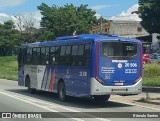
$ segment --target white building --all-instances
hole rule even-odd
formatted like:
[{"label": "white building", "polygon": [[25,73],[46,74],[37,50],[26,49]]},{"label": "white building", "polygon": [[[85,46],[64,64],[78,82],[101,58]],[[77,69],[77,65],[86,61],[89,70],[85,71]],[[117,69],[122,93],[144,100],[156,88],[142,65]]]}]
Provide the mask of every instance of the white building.
[{"label": "white building", "polygon": [[149,34],[149,33],[145,31],[145,29],[141,26],[139,21],[113,21],[110,23],[110,27],[109,32],[111,34],[116,34],[120,36],[126,37],[137,38],[135,37],[148,36]]}]

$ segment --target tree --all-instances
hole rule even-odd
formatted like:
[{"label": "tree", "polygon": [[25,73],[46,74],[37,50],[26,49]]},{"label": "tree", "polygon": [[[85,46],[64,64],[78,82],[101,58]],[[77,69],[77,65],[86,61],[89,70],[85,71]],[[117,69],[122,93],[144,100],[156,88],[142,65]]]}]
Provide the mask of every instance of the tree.
[{"label": "tree", "polygon": [[37,34],[37,30],[38,31],[34,26],[35,26],[36,19],[35,21],[34,14],[30,14],[25,16],[23,15],[17,15],[15,16],[16,20],[16,22],[15,22],[17,26],[20,31],[21,35],[21,39],[22,39],[24,43],[28,43],[38,41],[38,39],[33,37],[35,36],[33,35]]},{"label": "tree", "polygon": [[134,12],[140,15],[138,16],[142,19],[141,24],[146,30],[148,32],[151,34],[154,33],[160,33],[160,11],[159,13],[160,9],[160,0],[139,0],[139,6],[138,11]]},{"label": "tree", "polygon": [[10,30],[8,29],[14,29],[15,27],[14,22],[11,20],[7,20],[9,21],[4,22],[4,29]]},{"label": "tree", "polygon": [[10,20],[5,22],[3,23],[5,24],[0,24],[0,55],[6,56],[4,55],[9,55],[8,52],[9,54],[14,46],[19,44],[20,42],[21,44],[20,33],[19,31],[15,29],[14,22]]},{"label": "tree", "polygon": [[[74,4],[67,4],[63,7],[59,7],[55,5],[54,5],[51,7],[50,7],[44,3],[42,3],[38,8],[43,16],[41,22],[41,27],[45,29],[47,32],[51,32],[53,36],[52,37],[52,38],[58,36],[72,35],[75,30],[78,34],[87,33],[88,33],[89,29],[92,25],[96,24],[97,21],[95,15],[95,11],[90,10],[92,9],[87,9],[87,5],[80,5],[80,7],[76,7],[72,5]],[[49,35],[51,35],[50,33]]]},{"label": "tree", "polygon": [[15,45],[20,43],[20,38],[19,40],[20,34],[21,33],[17,30],[15,28],[14,22],[11,20],[5,22],[3,23],[5,24],[1,25],[0,30],[1,31],[0,34],[0,39],[1,37],[0,41],[0,45],[5,47],[9,46],[7,47],[13,47]]}]

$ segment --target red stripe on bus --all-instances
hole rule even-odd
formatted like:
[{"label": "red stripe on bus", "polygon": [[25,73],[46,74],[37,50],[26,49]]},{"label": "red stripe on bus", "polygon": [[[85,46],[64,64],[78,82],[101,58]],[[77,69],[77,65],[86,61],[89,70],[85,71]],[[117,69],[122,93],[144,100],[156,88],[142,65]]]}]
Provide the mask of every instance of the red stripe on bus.
[{"label": "red stripe on bus", "polygon": [[143,67],[142,62],[142,45],[140,43],[140,75],[142,78],[142,65]]},{"label": "red stripe on bus", "polygon": [[97,79],[98,75],[98,41],[96,41],[96,63],[95,67],[96,65],[95,69],[96,67],[95,72],[95,76]]},{"label": "red stripe on bus", "polygon": [[52,74],[50,86],[50,92],[52,92],[54,88],[55,80],[56,74],[56,70],[55,68]]}]

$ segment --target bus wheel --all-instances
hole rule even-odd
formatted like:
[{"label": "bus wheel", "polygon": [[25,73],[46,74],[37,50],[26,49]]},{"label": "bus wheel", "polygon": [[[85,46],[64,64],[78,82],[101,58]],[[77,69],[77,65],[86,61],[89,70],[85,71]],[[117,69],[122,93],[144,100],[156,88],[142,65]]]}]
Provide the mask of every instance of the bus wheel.
[{"label": "bus wheel", "polygon": [[30,79],[29,77],[26,77],[26,80],[25,80],[27,84],[28,90],[28,92],[33,94],[34,93],[36,92],[36,89],[31,88],[31,84]]},{"label": "bus wheel", "polygon": [[59,100],[62,101],[66,101],[66,90],[64,82],[60,82],[58,85],[58,92]]},{"label": "bus wheel", "polygon": [[107,102],[109,100],[110,96],[111,95],[103,95],[99,96],[94,96],[94,100],[97,102]]}]

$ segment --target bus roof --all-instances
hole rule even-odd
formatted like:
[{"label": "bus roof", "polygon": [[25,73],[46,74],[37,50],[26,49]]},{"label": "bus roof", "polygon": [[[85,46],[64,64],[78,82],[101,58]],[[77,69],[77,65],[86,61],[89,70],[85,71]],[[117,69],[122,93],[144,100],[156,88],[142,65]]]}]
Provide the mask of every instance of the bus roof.
[{"label": "bus roof", "polygon": [[101,40],[115,41],[119,40],[124,41],[129,41],[136,42],[140,43],[140,41],[136,39],[128,38],[120,37],[116,35],[106,35],[90,34],[80,34],[82,35],[68,36],[58,37],[54,40],[52,40],[44,42],[38,42],[32,43],[22,44],[22,47],[32,47],[47,46],[51,46],[55,44],[55,45],[65,43],[74,43],[75,41],[80,42],[84,42],[82,41],[86,42],[89,41],[87,42],[94,41],[103,41]]}]

